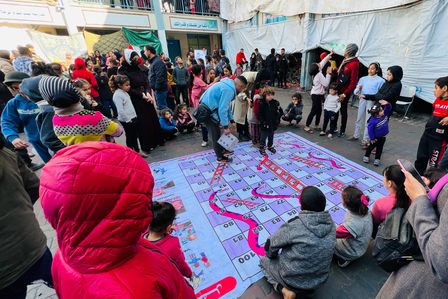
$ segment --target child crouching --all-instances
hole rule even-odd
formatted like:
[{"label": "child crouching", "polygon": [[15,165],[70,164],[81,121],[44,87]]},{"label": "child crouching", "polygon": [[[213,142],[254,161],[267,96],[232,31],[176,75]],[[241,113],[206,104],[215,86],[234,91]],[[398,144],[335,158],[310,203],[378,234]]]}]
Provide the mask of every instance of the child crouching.
[{"label": "child crouching", "polygon": [[179,104],[177,108],[175,115],[175,120],[177,124],[177,128],[180,133],[182,133],[186,130],[190,134],[194,129],[196,125],[196,124],[193,118],[189,112],[186,104]]},{"label": "child crouching", "polygon": [[283,116],[282,117],[283,121],[289,122],[291,126],[293,121],[296,121],[296,125],[298,125],[302,118],[302,111],[303,109],[302,98],[301,94],[297,93],[296,93],[291,97],[291,102],[287,107]]},{"label": "child crouching", "polygon": [[369,198],[358,189],[352,186],[348,186],[343,190],[342,195],[343,206],[347,209],[343,224],[339,225],[336,230],[337,244],[336,242],[335,254],[338,258],[338,265],[343,268],[348,266],[352,261],[363,256],[367,250],[371,237],[373,229],[373,220],[368,208],[369,202]]},{"label": "child crouching", "polygon": [[173,139],[178,132],[177,125],[176,127],[176,122],[173,118],[172,111],[168,108],[162,110],[159,120],[163,135],[164,135],[164,139],[169,140]]},{"label": "child crouching", "polygon": [[[388,116],[391,111],[391,104],[384,101],[380,101],[375,103],[370,110],[371,116],[368,121],[368,131],[370,139],[370,143],[366,150],[365,156],[363,158],[363,163],[369,163],[370,159],[370,155],[375,147],[376,149],[374,164],[373,162],[374,166],[379,166],[381,157],[387,134],[389,133],[389,120]],[[381,105],[386,102],[384,110]]]},{"label": "child crouching", "polygon": [[279,230],[267,240],[265,245],[266,257],[261,258],[260,266],[269,283],[286,298],[303,293],[309,293],[324,283],[329,278],[330,267],[336,242],[336,227],[328,211],[325,211],[326,201],[325,195],[317,187],[309,186],[303,189],[300,199],[301,211],[297,217],[290,220],[281,226]]}]

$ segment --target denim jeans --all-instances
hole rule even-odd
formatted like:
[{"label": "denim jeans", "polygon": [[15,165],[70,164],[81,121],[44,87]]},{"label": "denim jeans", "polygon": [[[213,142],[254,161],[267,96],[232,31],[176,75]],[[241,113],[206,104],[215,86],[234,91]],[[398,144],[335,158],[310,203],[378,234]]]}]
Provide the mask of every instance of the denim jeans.
[{"label": "denim jeans", "polygon": [[166,91],[155,91],[155,96],[157,104],[158,109],[161,110],[167,108],[167,98],[168,92]]}]

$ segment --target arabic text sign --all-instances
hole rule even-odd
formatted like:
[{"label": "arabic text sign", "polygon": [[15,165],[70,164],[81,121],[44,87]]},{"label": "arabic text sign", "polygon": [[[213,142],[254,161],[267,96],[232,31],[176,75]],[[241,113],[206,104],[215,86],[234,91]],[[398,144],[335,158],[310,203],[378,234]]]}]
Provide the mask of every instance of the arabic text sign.
[{"label": "arabic text sign", "polygon": [[218,31],[218,21],[216,20],[200,20],[196,19],[180,18],[170,18],[171,28],[174,29],[186,29],[199,30]]},{"label": "arabic text sign", "polygon": [[27,6],[8,4],[4,4],[2,3],[0,7],[0,19],[13,20],[24,20],[29,21],[48,22],[52,22],[52,18],[48,8],[46,7],[35,6],[31,7],[32,6]]}]

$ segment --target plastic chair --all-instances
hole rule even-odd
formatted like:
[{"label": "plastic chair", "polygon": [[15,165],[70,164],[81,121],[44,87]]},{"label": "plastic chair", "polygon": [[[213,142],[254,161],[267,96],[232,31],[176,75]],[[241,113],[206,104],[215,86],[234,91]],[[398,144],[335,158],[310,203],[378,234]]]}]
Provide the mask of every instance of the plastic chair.
[{"label": "plastic chair", "polygon": [[402,121],[405,119],[408,119],[407,114],[415,98],[416,90],[416,86],[404,85],[403,84],[400,95],[400,99],[403,98],[410,99],[410,101],[404,101],[398,100],[396,103],[397,106],[407,106]]}]

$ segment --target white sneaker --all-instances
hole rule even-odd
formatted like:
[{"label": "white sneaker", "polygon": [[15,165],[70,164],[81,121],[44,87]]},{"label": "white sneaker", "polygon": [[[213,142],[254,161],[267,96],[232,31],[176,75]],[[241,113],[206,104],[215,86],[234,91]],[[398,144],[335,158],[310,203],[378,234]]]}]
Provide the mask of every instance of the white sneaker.
[{"label": "white sneaker", "polygon": [[366,156],[363,157],[363,162],[365,163],[369,163],[370,162],[370,158]]},{"label": "white sneaker", "polygon": [[326,136],[330,139],[334,138],[332,137],[334,136],[330,133]]},{"label": "white sneaker", "polygon": [[375,165],[373,166],[379,166],[380,164],[380,160],[379,159],[375,159],[373,164]]},{"label": "white sneaker", "polygon": [[202,147],[206,147],[208,144],[208,142],[206,141],[202,141],[201,145]]}]

